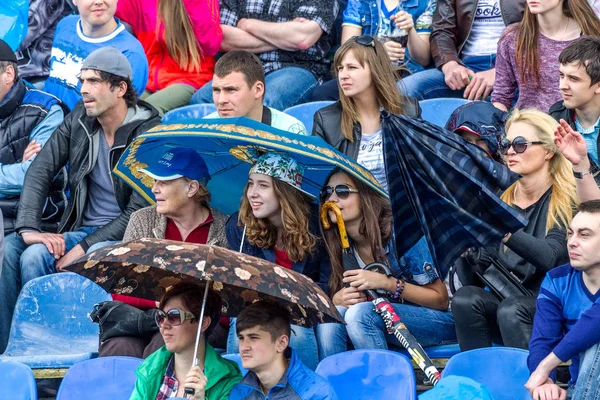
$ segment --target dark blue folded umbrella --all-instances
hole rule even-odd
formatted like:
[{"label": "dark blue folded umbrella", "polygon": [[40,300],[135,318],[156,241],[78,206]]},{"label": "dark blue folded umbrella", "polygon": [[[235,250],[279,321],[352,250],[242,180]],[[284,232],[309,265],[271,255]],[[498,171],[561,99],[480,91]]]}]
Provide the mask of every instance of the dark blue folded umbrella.
[{"label": "dark blue folded umbrella", "polygon": [[457,136],[435,125],[419,120],[384,112],[382,123],[386,169],[393,214],[395,238],[398,255],[404,255],[424,234],[441,277],[445,277],[451,265],[469,247],[485,246],[497,243],[508,233],[512,233],[523,227],[528,221],[499,198],[499,194],[520,177],[506,167],[485,157],[483,153]]}]

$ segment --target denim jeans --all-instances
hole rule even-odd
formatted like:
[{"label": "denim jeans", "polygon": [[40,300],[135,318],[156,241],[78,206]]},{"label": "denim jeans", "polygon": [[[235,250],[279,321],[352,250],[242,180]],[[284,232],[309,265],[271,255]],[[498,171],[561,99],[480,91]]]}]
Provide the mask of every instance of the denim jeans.
[{"label": "denim jeans", "polygon": [[114,244],[120,242],[118,241],[105,241],[103,242],[99,242],[89,247],[86,253],[87,254],[89,254],[97,250],[109,245]]},{"label": "denim jeans", "polygon": [[[13,233],[6,236],[4,241],[5,253],[0,276],[0,353],[4,352],[8,341],[14,309],[21,289],[30,280],[56,272],[56,260],[44,244],[27,245],[20,236]],[[95,231],[97,227],[82,227],[76,231],[63,233],[65,241],[65,250],[68,252],[84,238]]]},{"label": "denim jeans", "polygon": [[[441,311],[415,305],[394,303],[393,308],[409,330],[423,347],[434,346],[456,341],[453,316],[450,311]],[[349,337],[355,349],[388,349],[390,344],[397,349],[403,347],[394,335],[389,334],[381,316],[376,313],[371,302],[364,302],[351,306],[345,313],[346,328]]]},{"label": "denim jeans", "polygon": [[580,356],[580,360],[579,372],[572,399],[583,400],[600,400],[600,343],[593,346]]},{"label": "denim jeans", "polygon": [[[336,323],[327,323],[323,324],[316,325],[316,335],[320,361],[329,356],[347,351],[349,339],[345,324]],[[336,306],[342,317],[344,317],[348,308],[341,306]]]},{"label": "denim jeans", "polygon": [[[265,87],[264,105],[282,111],[292,106],[308,101],[309,97],[313,90],[318,84],[317,80],[311,72],[305,69],[297,67],[286,67],[267,74],[265,78],[266,89]],[[196,91],[190,100],[190,104],[213,103],[212,90],[212,80]]]},{"label": "denim jeans", "polygon": [[[292,331],[290,339],[290,347],[294,349],[305,366],[314,371],[319,363],[316,337],[313,329],[301,327],[295,325],[291,325]],[[236,319],[231,317],[227,347],[227,354],[239,353],[239,342],[236,331]]]},{"label": "denim jeans", "polygon": [[[419,72],[405,78],[398,82],[398,87],[406,96],[413,97],[419,100],[447,97],[462,97],[464,90],[453,91],[446,85],[444,75],[440,69],[435,68]],[[489,70],[495,67],[496,54],[484,56],[464,56],[461,60],[464,65],[475,72],[480,72]]]}]

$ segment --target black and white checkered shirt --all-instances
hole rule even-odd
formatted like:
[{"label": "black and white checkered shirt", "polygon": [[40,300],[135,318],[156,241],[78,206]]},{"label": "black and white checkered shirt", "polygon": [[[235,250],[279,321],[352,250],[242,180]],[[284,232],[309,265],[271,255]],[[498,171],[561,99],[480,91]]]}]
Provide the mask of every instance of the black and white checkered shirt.
[{"label": "black and white checkered shirt", "polygon": [[304,51],[297,51],[293,52],[282,50],[276,50],[257,54],[264,67],[265,74],[287,67],[299,67],[311,71],[321,83],[330,74],[328,53],[330,49],[329,36],[339,9],[338,0],[220,0],[221,14],[221,24],[237,27],[238,20],[244,18],[250,18],[268,22],[286,22],[299,18],[303,18],[317,22],[323,31],[323,35],[312,47]]}]

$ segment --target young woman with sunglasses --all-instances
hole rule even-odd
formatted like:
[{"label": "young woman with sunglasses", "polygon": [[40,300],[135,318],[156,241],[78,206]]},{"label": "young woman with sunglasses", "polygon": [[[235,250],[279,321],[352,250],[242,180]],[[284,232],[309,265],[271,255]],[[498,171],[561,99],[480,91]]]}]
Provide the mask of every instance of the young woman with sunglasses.
[{"label": "young woman with sunglasses", "polygon": [[[230,248],[254,256],[276,263],[285,269],[291,269],[309,277],[326,292],[331,269],[329,259],[319,234],[318,213],[313,203],[314,197],[302,189],[303,167],[287,155],[275,153],[266,153],[257,159],[250,171],[239,211],[231,216],[226,226],[226,234]],[[292,335],[290,345],[297,353],[305,365],[314,370],[319,362],[317,345],[313,329],[293,326],[294,335]],[[234,319],[232,319],[228,344],[228,352],[238,353],[238,343]]]},{"label": "young woman with sunglasses", "polygon": [[402,95],[396,85],[396,80],[384,46],[371,36],[359,36],[346,41],[337,51],[334,58],[334,68],[339,81],[340,101],[317,111],[314,117],[313,134],[321,137],[332,146],[371,171],[380,184],[387,190],[383,152],[381,125],[381,108],[395,114],[403,114],[413,117],[420,117],[420,108],[417,102]]},{"label": "young woman with sunglasses", "polygon": [[[143,361],[136,371],[137,378],[134,391],[131,396],[130,400],[151,400],[178,397],[199,400],[227,400],[231,390],[242,378],[236,363],[222,358],[205,340],[218,322],[221,315],[221,298],[210,289],[206,302],[204,319],[200,325],[198,321],[203,300],[204,286],[187,283],[179,283],[170,288],[164,295],[160,302],[159,309],[156,315],[156,321],[166,344]],[[201,328],[203,333],[198,348],[198,352],[194,354],[197,331]],[[194,395],[184,395],[185,388],[194,389]],[[199,366],[192,367],[195,356],[199,361]]]},{"label": "young woman with sunglasses", "polygon": [[508,111],[515,99],[515,93],[519,93],[514,108],[536,108],[547,113],[553,104],[561,100],[559,86],[559,67],[558,58],[561,51],[569,44],[583,35],[600,35],[600,22],[587,0],[528,0],[523,19],[519,22],[506,27],[498,44],[496,63],[496,79],[493,90],[491,100],[495,106],[504,111]]},{"label": "young woman with sunglasses", "polygon": [[[486,250],[484,259],[494,257],[507,269],[531,292],[531,296],[513,295],[502,299],[480,287],[472,285],[464,286],[455,293],[451,306],[455,321],[458,340],[462,351],[489,346],[493,343],[501,343],[506,346],[527,349],[532,329],[536,297],[546,272],[569,261],[566,240],[566,229],[572,218],[577,201],[574,178],[571,165],[559,151],[554,142],[554,132],[558,124],[553,118],[537,110],[514,110],[506,125],[507,139],[501,144],[508,168],[522,177],[509,187],[500,198],[529,220],[527,226],[513,234],[508,234],[496,248]],[[484,271],[490,264],[476,266]]]},{"label": "young woman with sunglasses", "polygon": [[[317,326],[317,336],[322,358],[347,350],[346,344],[349,337],[355,349],[387,349],[388,345],[402,347],[394,335],[388,335],[382,318],[374,310],[363,291],[369,289],[380,291],[382,295],[392,299],[395,311],[422,346],[432,346],[456,339],[452,314],[448,310],[449,301],[446,287],[437,275],[436,269],[429,263],[422,263],[423,253],[428,254],[426,242],[422,240],[400,259],[396,259],[392,245],[392,212],[389,200],[344,172],[337,170],[329,178],[322,192],[321,203],[333,202],[341,211],[351,245],[349,256],[343,254],[336,214],[330,210],[328,216],[331,222],[331,229],[322,229],[332,266],[332,273],[329,283],[332,300],[344,318],[347,325],[337,324],[322,324]],[[391,276],[362,269],[374,262],[385,263],[392,272]],[[351,261],[361,268],[346,271]]]}]

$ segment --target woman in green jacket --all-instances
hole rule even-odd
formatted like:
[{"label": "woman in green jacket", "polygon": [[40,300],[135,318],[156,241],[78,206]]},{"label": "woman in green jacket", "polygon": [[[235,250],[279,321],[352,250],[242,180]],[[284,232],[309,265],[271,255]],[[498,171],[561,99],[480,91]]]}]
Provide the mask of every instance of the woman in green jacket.
[{"label": "woman in green jacket", "polygon": [[[195,400],[227,400],[230,390],[243,378],[236,363],[222,358],[205,340],[219,320],[222,301],[216,293],[210,290],[207,298],[204,318],[201,325],[203,334],[197,352],[194,356],[195,340],[199,326],[198,322],[205,286],[188,283],[180,283],[168,290],[161,300],[156,320],[166,345],[145,359],[136,371],[137,378],[135,388],[130,400],[149,400],[166,399],[174,396],[185,397],[184,391],[186,387],[194,389],[194,395],[186,397]],[[199,359],[199,365],[192,368],[195,355]]]}]

